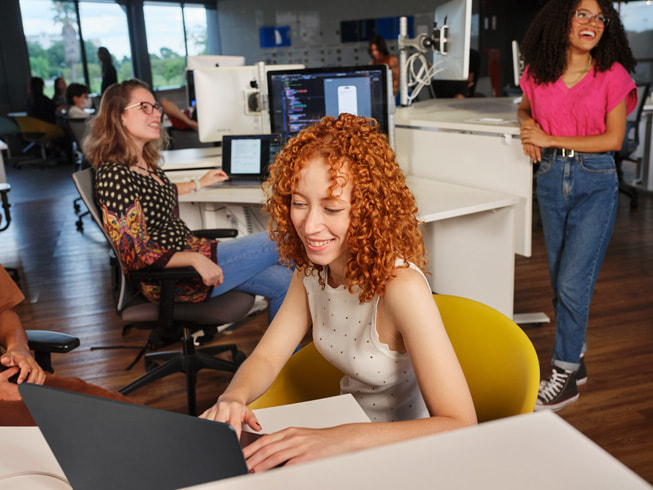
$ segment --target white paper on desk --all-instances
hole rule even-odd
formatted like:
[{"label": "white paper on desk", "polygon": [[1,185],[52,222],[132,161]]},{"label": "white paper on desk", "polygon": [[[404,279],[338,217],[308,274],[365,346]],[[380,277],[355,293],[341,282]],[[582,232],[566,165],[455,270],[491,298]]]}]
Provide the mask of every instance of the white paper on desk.
[{"label": "white paper on desk", "polygon": [[[262,428],[262,433],[272,433],[289,427],[324,428],[350,423],[370,422],[370,420],[351,394],[347,394],[293,404],[253,410]],[[243,430],[254,432],[250,427],[244,426]]]}]

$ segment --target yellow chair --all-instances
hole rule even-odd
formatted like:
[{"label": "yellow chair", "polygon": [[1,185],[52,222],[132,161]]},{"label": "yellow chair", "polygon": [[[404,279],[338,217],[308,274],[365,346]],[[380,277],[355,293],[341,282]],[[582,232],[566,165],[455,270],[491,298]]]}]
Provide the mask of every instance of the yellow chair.
[{"label": "yellow chair", "polygon": [[[530,412],[534,409],[539,383],[539,362],[535,351],[529,339],[513,321],[490,307],[475,301],[455,296],[434,295],[446,329],[453,345],[467,380],[475,406],[479,422]],[[343,374],[324,359],[311,342],[292,356],[271,386],[262,396],[248,406],[252,409],[257,409],[339,395],[339,382]]]},{"label": "yellow chair", "polygon": [[449,337],[455,350],[469,386],[479,422],[487,421],[533,411],[537,397],[539,382],[539,360],[532,344],[524,332],[508,317],[488,306],[466,298],[443,295],[433,295],[437,304]]},{"label": "yellow chair", "polygon": [[343,376],[342,372],[326,361],[312,342],[292,355],[269,389],[260,397],[248,405],[250,409],[256,409],[301,402],[338,395],[340,391],[340,380]]},{"label": "yellow chair", "polygon": [[[41,160],[36,160],[44,163],[47,161],[46,148],[47,143],[64,138],[65,134],[62,128],[52,123],[36,118],[28,116],[16,116],[15,120],[20,129],[21,135],[24,140],[29,143],[27,147],[23,149],[23,153],[27,151],[35,145],[40,146]],[[29,162],[17,162],[16,166],[20,165]]]}]

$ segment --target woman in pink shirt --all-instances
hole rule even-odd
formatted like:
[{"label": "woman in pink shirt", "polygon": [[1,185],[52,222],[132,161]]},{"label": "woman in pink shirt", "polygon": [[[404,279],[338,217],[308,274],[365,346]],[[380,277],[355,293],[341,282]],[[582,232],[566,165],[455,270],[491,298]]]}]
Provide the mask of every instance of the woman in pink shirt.
[{"label": "woman in pink shirt", "polygon": [[543,225],[556,320],[556,336],[553,351],[553,372],[540,386],[536,408],[558,410],[579,399],[577,385],[586,382],[587,374],[583,359],[589,308],[594,287],[612,231],[617,210],[618,182],[613,153],[621,148],[626,126],[626,115],[636,107],[637,91],[629,73],[636,63],[630,50],[622,23],[610,0],[550,0],[533,21],[520,47],[527,67],[520,83],[524,93],[518,110],[524,154],[539,162],[536,192]]}]

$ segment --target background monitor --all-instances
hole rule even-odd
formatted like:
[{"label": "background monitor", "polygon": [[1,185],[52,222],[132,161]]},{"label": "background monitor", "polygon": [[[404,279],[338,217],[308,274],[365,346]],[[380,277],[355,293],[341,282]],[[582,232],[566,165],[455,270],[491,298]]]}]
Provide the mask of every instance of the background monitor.
[{"label": "background monitor", "polygon": [[[255,134],[267,132],[267,119],[263,122],[262,113],[258,106],[259,94],[259,83],[258,68],[254,66],[199,68],[194,70],[193,78],[195,83],[196,105],[199,139],[203,142],[221,142],[224,135],[237,134]],[[303,68],[303,65],[265,65],[265,71]]]},{"label": "background monitor", "polygon": [[471,37],[471,22],[472,0],[451,0],[436,7],[434,17],[435,27],[440,30],[444,25],[448,26],[447,54],[435,52],[433,58],[436,70],[433,78],[445,80],[464,80],[468,79],[469,56]]},{"label": "background monitor", "polygon": [[186,59],[187,64],[185,73],[186,81],[186,91],[188,107],[195,108],[196,100],[193,71],[198,68],[208,68],[222,66],[245,66],[245,56],[202,55],[197,55],[195,56],[188,56]]},{"label": "background monitor", "polygon": [[511,42],[512,48],[512,61],[514,84],[518,88],[520,84],[520,79],[522,74],[524,70],[524,65],[520,50],[518,41],[514,40]]},{"label": "background monitor", "polygon": [[376,119],[383,133],[390,136],[390,105],[389,100],[392,96],[392,91],[388,91],[388,70],[386,65],[364,65],[366,66],[317,68],[298,70],[285,70],[268,72],[267,79],[271,132],[282,134],[284,139],[294,136],[304,128],[318,121],[326,115],[336,117],[343,112]]}]

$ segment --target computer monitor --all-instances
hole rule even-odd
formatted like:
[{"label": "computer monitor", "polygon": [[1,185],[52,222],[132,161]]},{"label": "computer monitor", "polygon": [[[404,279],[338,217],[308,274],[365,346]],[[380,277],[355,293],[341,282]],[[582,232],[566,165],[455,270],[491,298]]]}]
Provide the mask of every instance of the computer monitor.
[{"label": "computer monitor", "polygon": [[188,107],[193,108],[196,104],[196,99],[193,73],[196,68],[204,68],[224,66],[245,66],[245,56],[209,55],[197,55],[195,56],[189,56],[185,59],[187,63],[185,75],[186,79],[186,91]]},{"label": "computer monitor", "polygon": [[471,37],[471,22],[472,0],[451,0],[436,7],[434,15],[435,28],[440,29],[447,26],[445,39],[441,46],[441,51],[434,52],[433,59],[435,70],[434,79],[449,80],[464,80],[468,79],[469,56]]},{"label": "computer monitor", "polygon": [[[257,66],[230,67],[199,68],[194,71],[195,92],[197,99],[196,107],[199,139],[203,142],[221,142],[224,135],[237,134],[257,134],[267,132],[267,119],[262,121],[262,113],[259,107],[259,72]],[[303,65],[265,65],[265,71],[303,68]]]},{"label": "computer monitor", "polygon": [[391,127],[389,98],[393,95],[388,86],[388,69],[386,65],[364,65],[366,66],[317,68],[268,72],[267,79],[271,131],[282,135],[284,139],[294,136],[306,127],[318,121],[326,115],[336,117],[343,112],[376,119],[382,132],[390,136]]},{"label": "computer monitor", "polygon": [[519,88],[521,76],[524,70],[524,63],[521,54],[518,41],[512,40],[512,60],[514,85]]}]

